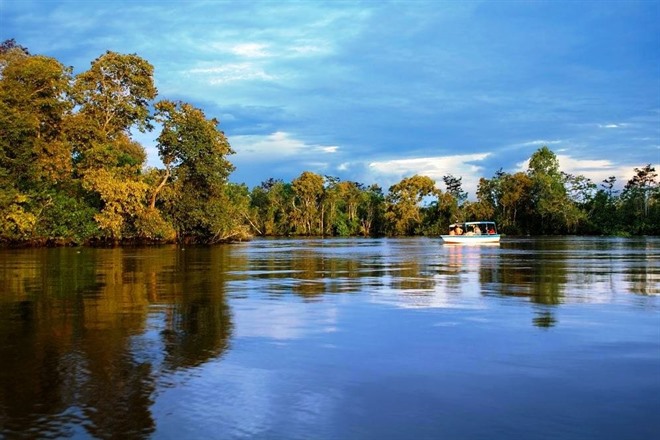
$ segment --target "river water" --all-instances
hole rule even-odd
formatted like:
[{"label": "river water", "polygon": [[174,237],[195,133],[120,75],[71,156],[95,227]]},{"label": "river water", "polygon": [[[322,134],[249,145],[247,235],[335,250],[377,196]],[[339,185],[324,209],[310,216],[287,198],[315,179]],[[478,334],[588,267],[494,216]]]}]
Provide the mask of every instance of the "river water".
[{"label": "river water", "polygon": [[0,438],[314,439],[660,439],[660,238],[625,239],[563,237],[505,239],[498,245],[469,246],[443,245],[439,239],[276,239],[213,247],[75,248],[0,250]]}]

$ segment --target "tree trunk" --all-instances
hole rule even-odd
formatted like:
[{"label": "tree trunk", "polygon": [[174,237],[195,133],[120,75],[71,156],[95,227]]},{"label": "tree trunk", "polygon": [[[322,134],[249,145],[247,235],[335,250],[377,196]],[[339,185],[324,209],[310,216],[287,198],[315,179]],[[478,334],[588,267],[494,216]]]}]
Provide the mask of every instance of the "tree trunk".
[{"label": "tree trunk", "polygon": [[162,189],[166,183],[170,176],[170,169],[168,165],[166,165],[166,169],[164,178],[163,179],[155,190],[151,197],[150,204],[150,209],[155,209],[155,205],[157,196],[158,194]]}]

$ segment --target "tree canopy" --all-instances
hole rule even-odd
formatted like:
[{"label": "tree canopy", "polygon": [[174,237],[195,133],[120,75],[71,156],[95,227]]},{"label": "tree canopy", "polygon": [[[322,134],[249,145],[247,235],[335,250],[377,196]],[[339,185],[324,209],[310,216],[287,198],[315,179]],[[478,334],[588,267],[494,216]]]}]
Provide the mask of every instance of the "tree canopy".
[{"label": "tree canopy", "polygon": [[[369,185],[303,170],[291,183],[269,177],[253,189],[229,181],[234,168],[229,158],[234,152],[218,121],[187,102],[158,99],[153,66],[137,55],[107,52],[91,62],[89,70],[77,74],[52,57],[34,55],[11,39],[0,45],[0,244],[61,244],[143,242],[155,243],[177,241],[211,243],[244,239],[253,236],[371,236],[436,235],[445,232],[450,222],[493,219],[507,234],[660,234],[660,190],[653,164],[639,167],[620,192],[615,189],[616,177],[607,178],[598,186],[584,176],[562,173],[556,155],[544,145],[531,155],[527,171],[510,174],[500,169],[492,178],[480,178],[475,200],[468,200],[461,177],[449,173],[442,177],[446,192],[430,176],[407,176],[384,192],[376,183]],[[146,149],[134,138],[134,131],[153,131],[158,122],[157,149],[163,168],[146,167]]]}]

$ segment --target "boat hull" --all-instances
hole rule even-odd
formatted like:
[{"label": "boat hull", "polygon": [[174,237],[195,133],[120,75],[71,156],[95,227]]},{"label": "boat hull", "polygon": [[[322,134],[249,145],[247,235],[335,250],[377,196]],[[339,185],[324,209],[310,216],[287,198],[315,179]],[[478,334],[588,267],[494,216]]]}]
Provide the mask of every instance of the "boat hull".
[{"label": "boat hull", "polygon": [[500,243],[500,234],[485,234],[483,235],[441,235],[443,242],[449,244],[471,244],[494,243]]}]

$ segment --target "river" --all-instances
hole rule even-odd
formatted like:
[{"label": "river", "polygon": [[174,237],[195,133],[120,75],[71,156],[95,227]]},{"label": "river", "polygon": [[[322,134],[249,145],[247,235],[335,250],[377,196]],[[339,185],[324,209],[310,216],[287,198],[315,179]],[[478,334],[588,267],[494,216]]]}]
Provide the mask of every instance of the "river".
[{"label": "river", "polygon": [[555,237],[551,238],[504,238],[499,245],[443,245],[439,239],[258,239],[245,243],[206,247],[53,248],[49,249],[0,249],[0,438],[307,439],[660,439],[660,237],[630,238]]}]

